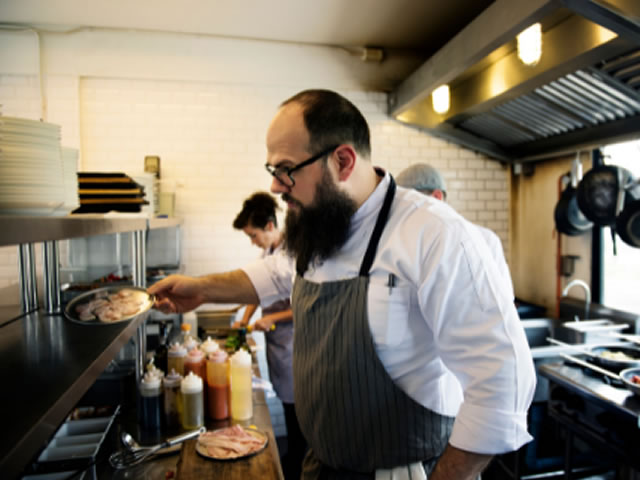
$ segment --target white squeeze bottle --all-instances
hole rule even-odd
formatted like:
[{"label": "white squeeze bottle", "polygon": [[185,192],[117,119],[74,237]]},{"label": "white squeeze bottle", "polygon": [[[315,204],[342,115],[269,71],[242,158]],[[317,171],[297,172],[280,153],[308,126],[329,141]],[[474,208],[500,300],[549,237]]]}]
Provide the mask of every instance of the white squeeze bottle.
[{"label": "white squeeze bottle", "polygon": [[190,371],[181,381],[182,419],[182,427],[186,430],[198,428],[204,425],[204,412],[203,389],[203,382],[201,378]]},{"label": "white squeeze bottle", "polygon": [[251,355],[245,349],[240,349],[230,357],[230,363],[231,408],[231,415],[233,420],[246,420],[252,417],[253,413],[252,402],[252,382]]}]

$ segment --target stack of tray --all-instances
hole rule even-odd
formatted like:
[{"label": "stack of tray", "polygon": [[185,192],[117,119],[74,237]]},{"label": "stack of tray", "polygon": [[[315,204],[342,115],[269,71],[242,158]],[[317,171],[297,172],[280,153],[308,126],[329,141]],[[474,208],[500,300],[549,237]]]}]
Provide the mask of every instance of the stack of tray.
[{"label": "stack of tray", "polygon": [[78,172],[78,190],[80,202],[80,207],[73,211],[73,213],[105,213],[109,211],[132,212],[140,212],[143,205],[147,205],[144,188],[124,173],[114,172]]},{"label": "stack of tray", "polygon": [[[119,406],[107,410],[104,416],[97,416],[89,418],[69,419],[61,426],[47,446],[41,453],[33,467],[34,474],[22,477],[22,480],[45,480],[60,478],[67,478],[76,471],[77,475],[72,478],[81,478],[95,480],[97,476],[95,464],[99,452],[119,410]],[[58,477],[63,473],[67,473],[66,477]],[[90,411],[91,406],[83,408]]]}]

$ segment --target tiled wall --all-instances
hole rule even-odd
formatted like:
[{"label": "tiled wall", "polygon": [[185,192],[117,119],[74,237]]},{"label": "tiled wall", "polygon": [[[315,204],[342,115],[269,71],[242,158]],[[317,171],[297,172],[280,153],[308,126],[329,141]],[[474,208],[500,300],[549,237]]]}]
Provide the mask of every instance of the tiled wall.
[{"label": "tiled wall", "polygon": [[[46,76],[41,88],[36,76],[3,74],[0,65],[0,102],[4,115],[35,119],[45,115],[46,120],[62,125],[62,145],[80,148],[80,170],[121,171],[134,175],[142,171],[145,154],[161,156],[162,188],[176,192],[176,216],[183,219],[182,261],[185,273],[195,275],[236,268],[256,258],[259,253],[242,232],[235,231],[231,224],[244,199],[256,190],[269,190],[270,178],[264,169],[266,129],[280,102],[301,89],[317,85],[250,85],[243,81],[231,82],[135,79],[69,75]],[[363,111],[372,129],[373,163],[395,174],[415,162],[427,162],[441,170],[448,183],[448,201],[467,218],[497,232],[506,248],[508,237],[508,171],[497,162],[434,137],[424,131],[395,122],[386,115],[386,94],[352,89],[341,91]],[[18,303],[17,276],[17,247],[2,247],[0,251],[0,304]],[[268,401],[275,433],[282,436],[285,430],[281,405],[275,396]],[[41,265],[41,252],[37,246],[37,263]],[[320,84],[330,88],[330,78]]]},{"label": "tiled wall", "polygon": [[[160,155],[164,188],[176,190],[176,215],[184,220],[182,257],[185,273],[196,275],[235,268],[257,257],[258,251],[241,232],[233,230],[231,224],[244,198],[256,190],[269,188],[270,178],[263,168],[265,157],[264,137],[269,121],[282,100],[297,92],[300,88],[185,81],[162,81],[55,76],[45,79],[45,94],[48,120],[62,125],[63,144],[80,148],[80,170],[120,171],[135,174],[143,170],[144,155]],[[448,183],[448,201],[465,216],[497,232],[506,248],[508,235],[508,207],[507,170],[492,160],[434,137],[419,129],[402,125],[386,116],[386,94],[351,90],[342,90],[364,113],[372,129],[373,163],[396,173],[414,162],[427,162],[442,170]],[[39,84],[32,76],[0,75],[0,104],[5,115],[39,118],[40,114]],[[16,282],[16,247],[0,248],[0,287]]]}]

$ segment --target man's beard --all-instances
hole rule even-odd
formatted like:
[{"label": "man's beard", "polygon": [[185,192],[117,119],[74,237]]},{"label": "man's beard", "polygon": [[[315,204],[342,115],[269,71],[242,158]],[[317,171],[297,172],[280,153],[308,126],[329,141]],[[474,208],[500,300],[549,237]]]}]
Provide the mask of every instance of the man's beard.
[{"label": "man's beard", "polygon": [[[298,202],[299,211],[288,210],[285,221],[284,242],[284,247],[296,260],[296,269],[301,274],[305,272],[310,262],[323,261],[338,250],[348,239],[349,229],[351,218],[357,209],[356,203],[347,195],[338,189],[332,179],[326,167],[321,182],[317,185],[315,199],[312,205],[304,207]],[[285,193],[282,199],[297,202]]]}]

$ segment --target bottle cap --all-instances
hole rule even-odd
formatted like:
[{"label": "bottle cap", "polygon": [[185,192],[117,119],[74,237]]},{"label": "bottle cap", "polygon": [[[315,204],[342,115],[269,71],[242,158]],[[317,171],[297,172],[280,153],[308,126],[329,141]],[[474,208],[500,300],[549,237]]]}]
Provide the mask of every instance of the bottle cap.
[{"label": "bottle cap", "polygon": [[165,387],[167,388],[180,386],[181,381],[183,377],[179,374],[172,368],[170,373],[166,376],[164,377],[163,382]]},{"label": "bottle cap", "polygon": [[232,355],[230,360],[233,365],[237,365],[250,366],[251,364],[251,355],[245,349],[240,349]]},{"label": "bottle cap", "polygon": [[181,382],[181,391],[184,393],[197,393],[203,390],[203,382],[201,378],[193,373],[193,371],[190,371],[189,374],[184,377]]},{"label": "bottle cap", "polygon": [[189,350],[189,351],[185,359],[185,362],[197,363],[203,361],[205,356],[204,352],[202,352],[197,346]]},{"label": "bottle cap", "polygon": [[227,361],[228,356],[226,352],[223,350],[219,349],[207,355],[210,362],[221,363]]},{"label": "bottle cap", "polygon": [[176,342],[172,344],[168,350],[167,355],[171,357],[178,357],[185,356],[187,353],[187,349],[182,345]]},{"label": "bottle cap", "polygon": [[156,375],[151,372],[146,372],[141,382],[140,387],[143,390],[147,390],[156,389],[160,387],[161,381],[160,377]]},{"label": "bottle cap", "polygon": [[187,323],[182,323],[181,326],[181,330],[185,332],[189,332],[191,329],[191,324]]},{"label": "bottle cap", "polygon": [[197,347],[198,343],[196,339],[189,335],[187,335],[183,343],[184,349],[185,347],[187,351],[189,351],[194,348]]},{"label": "bottle cap", "polygon": [[157,377],[160,379],[161,379],[164,377],[165,373],[160,369],[159,369],[154,365],[149,368],[147,372],[148,373]]},{"label": "bottle cap", "polygon": [[210,336],[209,335],[205,341],[201,343],[200,348],[205,354],[209,354],[219,350],[219,346],[217,342],[213,340],[212,340]]}]

